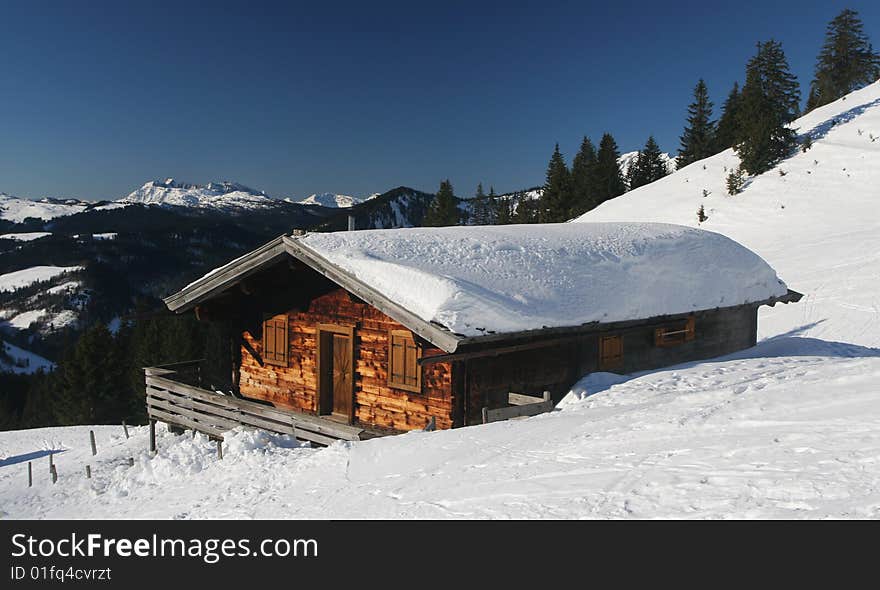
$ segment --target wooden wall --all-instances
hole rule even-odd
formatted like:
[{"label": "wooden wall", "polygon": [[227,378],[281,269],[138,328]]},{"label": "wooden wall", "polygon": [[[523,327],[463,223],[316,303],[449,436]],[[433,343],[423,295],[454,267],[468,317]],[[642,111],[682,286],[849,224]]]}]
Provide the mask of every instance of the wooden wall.
[{"label": "wooden wall", "polygon": [[[239,388],[244,397],[269,401],[275,405],[315,414],[318,406],[316,353],[317,349],[316,335],[318,323],[335,324],[354,327],[355,343],[355,419],[358,424],[397,431],[404,431],[422,428],[434,417],[438,428],[452,428],[454,404],[452,382],[452,369],[450,363],[440,363],[424,366],[422,378],[422,394],[388,387],[389,330],[406,328],[366,303],[352,297],[341,288],[311,300],[307,311],[291,310],[287,311],[289,359],[288,367],[260,365],[246,347],[242,345]],[[258,354],[262,354],[261,335],[244,332],[242,337]],[[443,353],[427,343],[422,352],[424,356]]]},{"label": "wooden wall", "polygon": [[599,331],[550,347],[512,353],[495,357],[472,359],[461,363],[456,372],[464,374],[462,387],[467,391],[466,425],[480,423],[482,407],[496,408],[505,406],[508,391],[539,396],[544,391],[550,391],[555,402],[559,401],[579,378],[589,373],[599,371],[599,338],[604,335],[621,335],[623,339],[623,366],[612,372],[625,374],[725,355],[755,345],[757,332],[757,308],[750,306],[700,312],[695,315],[695,339],[673,346],[656,346],[654,339],[654,328],[673,326],[683,322],[648,323],[612,331]]}]

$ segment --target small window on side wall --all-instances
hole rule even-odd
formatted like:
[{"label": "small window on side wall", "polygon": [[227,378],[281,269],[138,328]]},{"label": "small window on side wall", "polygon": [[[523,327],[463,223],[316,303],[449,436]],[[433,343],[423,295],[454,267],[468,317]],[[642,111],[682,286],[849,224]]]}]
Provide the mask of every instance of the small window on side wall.
[{"label": "small window on side wall", "polygon": [[390,387],[421,393],[421,368],[417,362],[421,355],[421,350],[416,344],[411,333],[406,330],[391,330],[389,336],[389,352],[388,383]]},{"label": "small window on side wall", "polygon": [[619,369],[623,367],[623,337],[619,335],[603,336],[599,338],[599,371],[605,371]]},{"label": "small window on side wall", "polygon": [[692,315],[688,319],[681,323],[655,329],[655,346],[661,347],[676,346],[694,340],[695,336],[695,320]]},{"label": "small window on side wall", "polygon": [[263,321],[262,356],[264,363],[277,366],[288,367],[288,319],[287,315],[279,315]]}]

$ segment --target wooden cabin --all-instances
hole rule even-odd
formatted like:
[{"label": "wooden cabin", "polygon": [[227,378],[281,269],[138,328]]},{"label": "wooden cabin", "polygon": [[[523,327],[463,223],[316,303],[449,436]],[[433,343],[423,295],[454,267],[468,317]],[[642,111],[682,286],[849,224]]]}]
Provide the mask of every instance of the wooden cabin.
[{"label": "wooden cabin", "polygon": [[[760,257],[725,237],[705,231],[658,224],[553,224],[528,226],[426,228],[284,235],[208,274],[165,300],[171,311],[194,312],[200,320],[224,323],[235,337],[230,395],[222,402],[202,395],[202,404],[227,403],[226,409],[261,420],[291,425],[299,435],[306,429],[325,438],[358,438],[432,427],[443,429],[482,423],[491,410],[511,407],[531,394],[539,402],[544,391],[557,402],[581,376],[596,371],[627,373],[727,354],[756,344],[758,307],[799,300]],[[150,417],[196,428],[204,422],[199,414],[176,414],[172,383],[179,380],[173,367],[148,369],[148,395],[160,396]],[[230,425],[222,420],[215,425],[218,432]],[[190,395],[200,388],[189,381]],[[213,433],[214,424],[200,428]]]}]

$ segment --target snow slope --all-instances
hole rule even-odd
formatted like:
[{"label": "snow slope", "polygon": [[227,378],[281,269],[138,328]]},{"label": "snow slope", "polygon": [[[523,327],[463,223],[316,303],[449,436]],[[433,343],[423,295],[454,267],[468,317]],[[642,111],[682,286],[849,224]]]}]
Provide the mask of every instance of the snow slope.
[{"label": "snow slope", "polygon": [[788,289],[769,266],[753,253],[720,234],[665,224],[606,223],[420,228],[308,234],[298,241],[422,318],[465,336],[575,325],[592,322],[622,321],[738,305],[784,295]]},{"label": "snow slope", "polygon": [[84,269],[82,266],[61,267],[55,266],[35,266],[29,268],[0,275],[0,292],[13,291],[27,286],[40,281],[47,281],[64,273],[73,272]]},{"label": "snow slope", "polygon": [[804,154],[800,151],[769,172],[751,180],[742,193],[732,197],[725,192],[726,173],[738,166],[738,157],[730,150],[693,164],[662,179],[607,202],[582,217],[581,221],[654,221],[698,226],[696,211],[702,204],[709,219],[699,226],[728,236],[760,254],[786,281],[790,287],[807,295],[799,304],[762,310],[759,326],[763,337],[793,331],[801,334],[880,347],[880,81],[806,115],[793,124],[801,135],[811,135],[814,146]]},{"label": "snow slope", "polygon": [[29,374],[34,373],[40,370],[51,371],[56,366],[52,362],[34,353],[18,347],[6,342],[0,341],[2,345],[6,358],[0,355],[0,372],[12,372],[18,374]]},{"label": "snow slope", "polygon": [[[573,394],[561,410],[527,419],[432,433],[418,432],[357,443],[337,443],[325,449],[312,449],[283,437],[243,430],[227,436],[223,460],[217,460],[215,446],[204,437],[174,436],[159,425],[158,457],[148,457],[146,427],[135,428],[127,441],[120,426],[50,428],[0,433],[0,503],[0,518],[493,518],[880,518],[880,389],[880,351],[802,338],[780,338],[727,358],[624,378],[598,374],[577,388],[595,393],[578,401]],[[51,485],[45,456],[34,460],[35,486],[27,489],[27,468],[21,457],[48,449],[68,449],[54,457],[60,482]],[[98,457],[90,456],[88,429],[96,430]],[[93,479],[84,479],[84,465],[91,464]]]},{"label": "snow slope", "polygon": [[24,232],[22,233],[11,233],[0,235],[0,239],[4,239],[23,242],[28,242],[52,235],[52,232]]}]

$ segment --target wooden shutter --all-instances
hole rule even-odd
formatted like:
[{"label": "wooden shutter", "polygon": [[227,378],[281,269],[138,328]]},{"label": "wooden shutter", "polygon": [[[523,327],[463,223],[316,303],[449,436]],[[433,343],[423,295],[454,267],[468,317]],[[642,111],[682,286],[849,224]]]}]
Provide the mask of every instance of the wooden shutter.
[{"label": "wooden shutter", "polygon": [[599,338],[599,370],[609,370],[623,368],[623,337],[618,335],[616,336],[604,336]]},{"label": "wooden shutter", "polygon": [[388,381],[390,387],[398,388],[421,393],[421,367],[417,364],[421,354],[421,350],[416,344],[410,332],[405,330],[391,330],[389,334],[389,354]]},{"label": "wooden shutter", "polygon": [[262,355],[264,363],[279,366],[288,366],[288,319],[286,315],[279,315],[264,321],[263,326],[263,353]]}]

